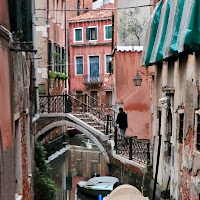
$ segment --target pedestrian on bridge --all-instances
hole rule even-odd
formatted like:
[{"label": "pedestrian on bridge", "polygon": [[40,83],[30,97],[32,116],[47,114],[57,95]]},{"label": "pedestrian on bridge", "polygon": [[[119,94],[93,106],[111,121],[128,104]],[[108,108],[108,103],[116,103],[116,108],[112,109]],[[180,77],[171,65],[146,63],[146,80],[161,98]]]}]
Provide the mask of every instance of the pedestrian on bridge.
[{"label": "pedestrian on bridge", "polygon": [[116,123],[119,124],[120,132],[121,137],[123,141],[125,141],[125,137],[126,137],[125,133],[128,126],[127,119],[127,114],[122,110],[124,109],[120,107],[119,110],[119,114],[118,112]]}]

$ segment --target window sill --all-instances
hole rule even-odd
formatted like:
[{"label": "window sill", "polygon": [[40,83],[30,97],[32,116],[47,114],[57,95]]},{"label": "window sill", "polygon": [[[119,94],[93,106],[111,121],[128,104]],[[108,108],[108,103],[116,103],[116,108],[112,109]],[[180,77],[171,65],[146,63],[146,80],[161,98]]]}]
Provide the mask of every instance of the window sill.
[{"label": "window sill", "polygon": [[15,193],[15,200],[22,200],[23,199],[23,195],[21,195],[17,193]]},{"label": "window sill", "polygon": [[73,41],[73,43],[83,43],[83,41]]}]

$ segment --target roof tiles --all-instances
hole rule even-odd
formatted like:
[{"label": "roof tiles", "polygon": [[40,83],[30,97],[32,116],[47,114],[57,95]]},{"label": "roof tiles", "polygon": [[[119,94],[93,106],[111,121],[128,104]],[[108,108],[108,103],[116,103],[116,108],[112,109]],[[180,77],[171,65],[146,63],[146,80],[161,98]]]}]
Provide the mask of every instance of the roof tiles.
[{"label": "roof tiles", "polygon": [[69,19],[69,23],[71,22],[86,21],[91,20],[95,20],[111,18],[112,16],[112,10],[97,10],[100,9],[107,9],[115,7],[113,6],[115,5],[111,3],[107,3],[109,4],[104,5],[99,8],[95,9],[98,11],[90,11],[84,14],[77,16],[73,18]]}]

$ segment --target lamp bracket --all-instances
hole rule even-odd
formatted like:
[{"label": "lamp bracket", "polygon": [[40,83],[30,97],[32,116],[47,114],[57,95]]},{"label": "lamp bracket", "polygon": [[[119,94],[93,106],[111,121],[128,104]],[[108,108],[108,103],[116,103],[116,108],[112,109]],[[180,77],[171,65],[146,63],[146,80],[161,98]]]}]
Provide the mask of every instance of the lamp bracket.
[{"label": "lamp bracket", "polygon": [[148,73],[145,73],[139,70],[137,70],[137,74],[138,76],[139,72],[146,76],[152,76],[152,74],[147,72]]}]

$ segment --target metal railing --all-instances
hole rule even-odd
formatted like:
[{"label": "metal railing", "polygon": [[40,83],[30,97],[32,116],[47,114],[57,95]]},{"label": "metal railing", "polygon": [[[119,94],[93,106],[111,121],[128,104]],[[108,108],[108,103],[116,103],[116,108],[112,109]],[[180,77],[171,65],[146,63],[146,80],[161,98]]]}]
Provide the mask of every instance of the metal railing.
[{"label": "metal railing", "polygon": [[102,103],[93,97],[87,94],[81,95],[83,94],[73,95],[72,96],[80,100],[88,105],[92,107],[97,108],[103,112],[105,112],[103,113],[110,116],[109,119],[109,120],[111,124],[112,129],[113,127],[113,131],[114,133],[114,128],[116,123],[117,111],[116,113],[113,109],[106,105]]},{"label": "metal railing", "polygon": [[112,127],[112,121],[111,117],[107,112],[103,112],[102,110],[97,107],[93,107],[86,103],[80,100],[74,96],[68,95],[70,94],[65,94],[65,95],[45,96],[40,96],[40,112],[43,113],[75,113],[73,114],[87,113],[87,116],[91,118],[99,124],[102,128],[106,134],[111,134],[113,130]]},{"label": "metal railing", "polygon": [[115,133],[115,138],[114,136],[116,154],[120,154],[126,157],[130,160],[135,160],[139,162],[139,163],[148,164],[150,163],[150,142],[149,140],[141,139],[137,139],[137,137],[130,137],[122,138],[120,134],[118,133],[118,129],[116,126]]},{"label": "metal railing", "polygon": [[45,144],[45,146],[47,153],[47,157],[51,156],[53,154],[57,151],[61,149],[62,147],[63,149],[63,142],[65,142],[64,136],[62,135],[57,138],[53,140],[48,142],[48,143]]}]

